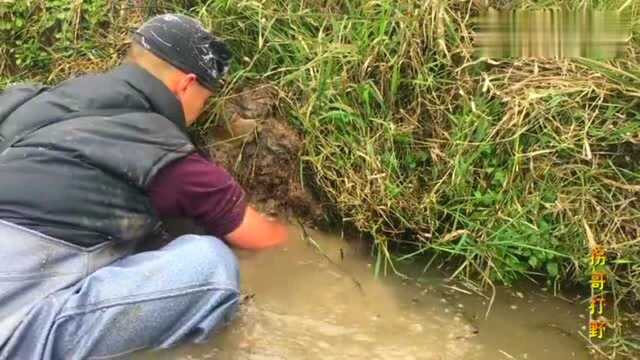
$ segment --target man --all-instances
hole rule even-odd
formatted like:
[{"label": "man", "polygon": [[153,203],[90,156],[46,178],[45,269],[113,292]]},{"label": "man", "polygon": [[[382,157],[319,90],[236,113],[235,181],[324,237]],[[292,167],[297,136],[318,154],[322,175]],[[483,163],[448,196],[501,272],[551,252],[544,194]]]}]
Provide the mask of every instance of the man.
[{"label": "man", "polygon": [[[186,127],[196,121],[228,67],[230,53],[224,44],[206,31],[199,22],[186,16],[169,14],[150,19],[135,32],[126,63],[111,72],[69,80],[54,87],[15,86],[0,94],[0,283],[0,359],[60,359],[115,358],[143,348],[167,348],[184,341],[202,341],[234,314],[239,301],[238,266],[233,254],[221,239],[238,248],[259,249],[282,243],[288,235],[285,226],[263,216],[246,204],[244,192],[227,172],[197,153],[186,133]],[[143,240],[157,235],[163,216],[187,216],[201,223],[212,236],[187,235],[175,239],[161,249],[133,254],[133,249]]]}]

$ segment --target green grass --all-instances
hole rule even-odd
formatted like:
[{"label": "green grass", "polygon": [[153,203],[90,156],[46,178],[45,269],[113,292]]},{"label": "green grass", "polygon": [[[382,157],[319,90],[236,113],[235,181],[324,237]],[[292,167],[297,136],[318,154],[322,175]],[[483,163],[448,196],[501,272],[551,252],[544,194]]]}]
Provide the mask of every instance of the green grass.
[{"label": "green grass", "polygon": [[[245,87],[268,83],[280,89],[280,110],[305,136],[303,166],[343,220],[374,239],[375,273],[390,273],[398,261],[418,261],[433,266],[444,262],[456,278],[488,285],[530,278],[556,285],[574,282],[589,285],[589,243],[598,243],[610,249],[612,278],[616,298],[637,307],[640,300],[640,144],[640,3],[625,1],[590,1],[594,8],[618,9],[625,5],[635,21],[627,58],[603,63],[593,60],[547,61],[526,60],[490,62],[472,57],[471,18],[477,11],[475,3],[452,1],[243,1],[201,0],[151,1],[146,8],[129,8],[116,1],[18,1],[0,4],[0,55],[0,85],[22,80],[54,82],[82,72],[106,69],[116,64],[126,45],[127,32],[153,13],[171,10],[197,15],[205,24],[226,39],[237,55],[227,87],[220,96],[227,96]],[[608,341],[597,345],[615,359],[637,356],[640,340],[616,309],[609,320],[622,323]],[[579,7],[584,1],[519,1],[519,8]],[[219,106],[214,103],[205,127],[218,121]]]}]

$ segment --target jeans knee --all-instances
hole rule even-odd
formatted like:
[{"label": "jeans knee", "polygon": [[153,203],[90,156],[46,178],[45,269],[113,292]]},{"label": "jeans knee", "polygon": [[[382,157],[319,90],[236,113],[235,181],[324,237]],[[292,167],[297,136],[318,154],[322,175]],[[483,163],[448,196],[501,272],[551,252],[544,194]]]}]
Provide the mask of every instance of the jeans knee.
[{"label": "jeans knee", "polygon": [[221,240],[213,236],[191,235],[184,235],[177,238],[172,242],[174,246],[180,247],[181,251],[180,256],[183,258],[179,261],[184,261],[188,263],[193,271],[199,278],[231,288],[239,292],[239,266],[237,258],[231,249]]}]

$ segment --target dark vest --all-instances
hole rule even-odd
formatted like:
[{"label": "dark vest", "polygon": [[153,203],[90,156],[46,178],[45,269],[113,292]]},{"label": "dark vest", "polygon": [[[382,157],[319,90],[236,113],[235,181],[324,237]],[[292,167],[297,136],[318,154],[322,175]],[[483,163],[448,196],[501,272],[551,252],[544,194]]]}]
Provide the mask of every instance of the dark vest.
[{"label": "dark vest", "polygon": [[81,77],[64,82],[51,89],[25,88],[0,94],[0,147],[8,141],[15,142],[0,154],[0,219],[17,224],[65,241],[88,247],[108,241],[125,242],[143,240],[160,228],[160,224],[146,191],[154,177],[164,166],[196,151],[187,134],[181,105],[164,84],[140,67],[133,65],[124,65],[108,73]]}]

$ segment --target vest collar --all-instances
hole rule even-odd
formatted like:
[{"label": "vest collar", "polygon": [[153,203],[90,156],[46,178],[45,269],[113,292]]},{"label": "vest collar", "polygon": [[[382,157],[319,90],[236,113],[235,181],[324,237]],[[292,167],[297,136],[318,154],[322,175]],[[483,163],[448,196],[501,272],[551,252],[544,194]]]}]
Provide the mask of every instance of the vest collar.
[{"label": "vest collar", "polygon": [[130,86],[134,88],[145,96],[153,111],[167,118],[186,134],[187,132],[183,109],[181,104],[173,93],[172,94],[165,84],[139,65],[127,63],[119,66],[111,72],[115,77],[124,81]]}]

